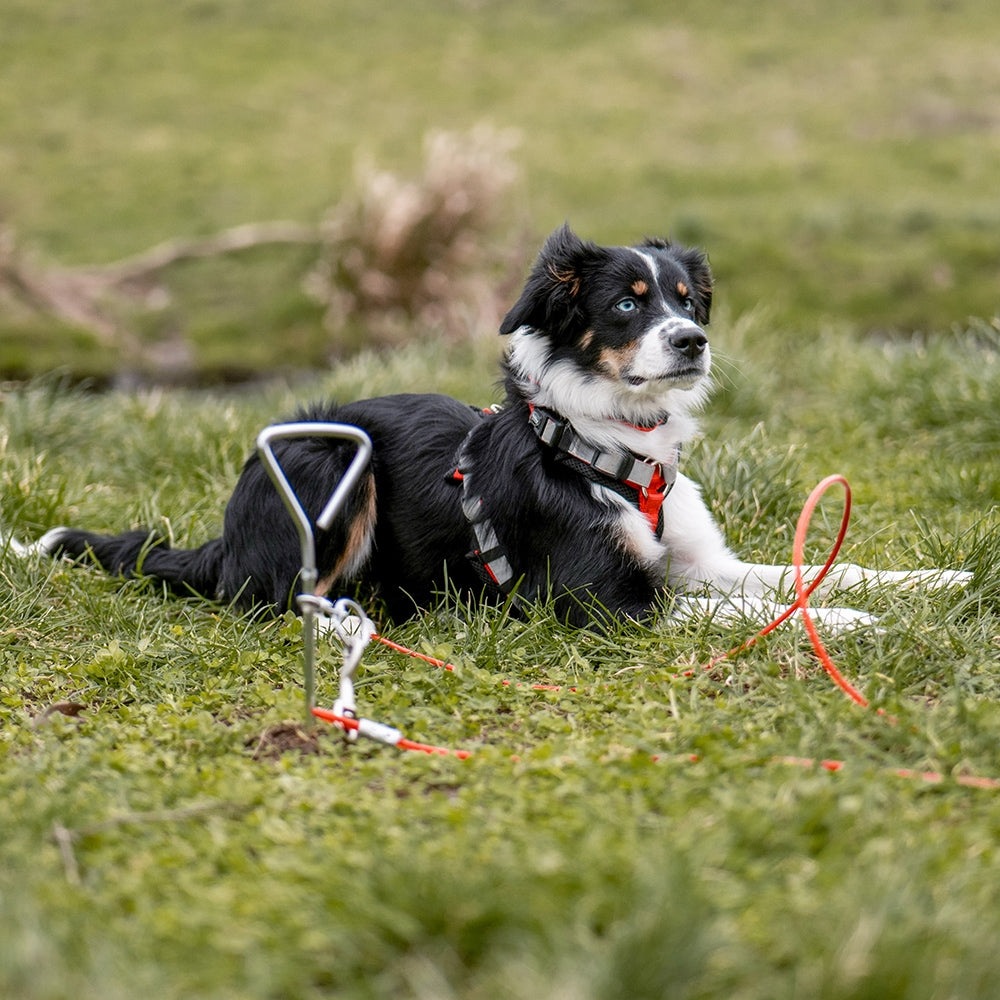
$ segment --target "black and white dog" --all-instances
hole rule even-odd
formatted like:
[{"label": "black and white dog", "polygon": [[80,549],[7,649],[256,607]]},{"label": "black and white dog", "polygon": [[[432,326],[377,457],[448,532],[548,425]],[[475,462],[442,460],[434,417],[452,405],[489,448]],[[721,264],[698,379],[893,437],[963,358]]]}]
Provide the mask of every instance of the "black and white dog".
[{"label": "black and white dog", "polygon": [[[349,423],[365,429],[374,444],[371,465],[331,530],[317,532],[318,594],[374,585],[392,616],[410,615],[448,587],[494,600],[552,600],[558,616],[576,625],[617,615],[643,620],[654,615],[662,592],[697,595],[686,606],[761,615],[793,579],[789,567],[747,564],[731,553],[692,481],[678,471],[679,452],[695,431],[694,415],[707,396],[711,354],[705,331],[712,299],[712,277],[704,253],[653,238],[633,247],[605,247],[581,240],[566,226],[549,236],[500,332],[510,339],[503,363],[506,397],[503,406],[483,412],[441,395],[397,395],[311,408],[296,419]],[[260,461],[249,459],[226,510],[222,535],[194,550],[175,550],[143,529],[112,536],[56,527],[31,547],[7,540],[14,552],[90,557],[111,573],[154,577],[177,589],[252,607],[287,608],[297,592],[300,552],[292,522]],[[308,515],[315,519],[349,463],[352,447],[328,438],[279,441],[274,451]],[[944,570],[881,573],[845,564],[827,577],[841,587],[865,580],[945,586],[964,583],[970,574]],[[836,626],[872,620],[865,613],[843,608],[825,608],[817,615]]]}]

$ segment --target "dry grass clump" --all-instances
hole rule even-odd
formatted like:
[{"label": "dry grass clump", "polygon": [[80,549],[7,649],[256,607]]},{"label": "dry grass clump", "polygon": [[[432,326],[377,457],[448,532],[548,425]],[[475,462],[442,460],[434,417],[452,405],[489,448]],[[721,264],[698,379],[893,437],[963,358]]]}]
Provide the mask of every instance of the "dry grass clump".
[{"label": "dry grass clump", "polygon": [[[426,136],[423,172],[414,180],[366,164],[356,170],[356,188],[315,223],[280,220],[241,224],[200,238],[175,237],[128,258],[104,265],[66,267],[22,250],[10,230],[0,226],[0,317],[38,316],[89,334],[100,348],[130,370],[183,379],[196,376],[194,344],[211,343],[214,354],[237,361],[249,337],[261,340],[271,331],[251,308],[262,267],[283,268],[291,285],[285,298],[301,300],[297,317],[313,327],[304,356],[315,364],[358,347],[394,345],[428,332],[454,339],[495,330],[524,265],[527,226],[512,222],[511,193],[520,173],[511,156],[518,140],[514,132],[481,125],[465,133],[434,131]],[[179,266],[224,258],[229,262],[223,272],[218,265],[201,264],[200,273],[214,275],[211,296],[204,297],[210,278],[178,280]],[[309,261],[303,279],[284,264],[304,248]],[[245,252],[268,248],[271,256],[254,262]]]},{"label": "dry grass clump", "polygon": [[356,174],[357,194],[331,210],[324,223],[321,261],[308,279],[308,291],[326,306],[325,324],[339,342],[351,327],[363,330],[368,342],[395,343],[412,337],[414,325],[458,338],[474,333],[494,332],[520,272],[524,248],[510,224],[510,193],[520,173],[511,156],[518,142],[515,132],[480,125],[467,133],[435,131],[426,136],[423,172],[417,179],[407,179],[365,163]]}]

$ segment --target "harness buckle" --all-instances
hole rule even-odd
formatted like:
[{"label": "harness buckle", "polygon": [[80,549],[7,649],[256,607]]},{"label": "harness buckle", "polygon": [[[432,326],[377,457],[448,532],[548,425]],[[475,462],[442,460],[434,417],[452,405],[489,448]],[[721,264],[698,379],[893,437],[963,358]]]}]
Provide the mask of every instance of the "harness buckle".
[{"label": "harness buckle", "polygon": [[662,465],[649,460],[637,458],[632,461],[630,466],[621,477],[627,484],[647,492],[658,472],[664,479]]},{"label": "harness buckle", "polygon": [[555,417],[541,407],[535,406],[529,411],[529,423],[535,431],[539,439],[544,443],[552,447],[558,447],[566,431],[569,427],[568,422]]},{"label": "harness buckle", "polygon": [[590,463],[594,469],[613,478],[627,481],[630,477],[626,475],[632,462],[628,456],[612,452],[601,452],[597,451]]}]

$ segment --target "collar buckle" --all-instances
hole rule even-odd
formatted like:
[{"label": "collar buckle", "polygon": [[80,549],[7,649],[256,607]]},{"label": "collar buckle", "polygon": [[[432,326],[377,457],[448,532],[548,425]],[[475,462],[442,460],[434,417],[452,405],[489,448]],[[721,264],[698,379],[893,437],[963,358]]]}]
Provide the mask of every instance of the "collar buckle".
[{"label": "collar buckle", "polygon": [[643,490],[648,490],[657,474],[663,478],[663,467],[658,463],[643,459],[636,459],[631,462],[631,467],[625,470],[625,474],[618,477],[628,484]]}]

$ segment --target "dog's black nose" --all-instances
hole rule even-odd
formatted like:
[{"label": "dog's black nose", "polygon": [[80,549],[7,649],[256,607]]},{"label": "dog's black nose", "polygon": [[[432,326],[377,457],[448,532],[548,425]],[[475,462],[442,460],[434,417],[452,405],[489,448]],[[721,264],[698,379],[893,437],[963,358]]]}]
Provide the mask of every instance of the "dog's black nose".
[{"label": "dog's black nose", "polygon": [[690,327],[673,333],[669,336],[669,345],[683,355],[691,359],[695,358],[703,353],[708,344],[708,337],[699,329]]}]

